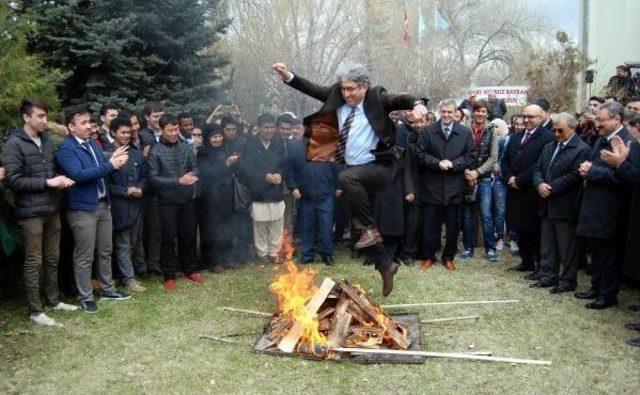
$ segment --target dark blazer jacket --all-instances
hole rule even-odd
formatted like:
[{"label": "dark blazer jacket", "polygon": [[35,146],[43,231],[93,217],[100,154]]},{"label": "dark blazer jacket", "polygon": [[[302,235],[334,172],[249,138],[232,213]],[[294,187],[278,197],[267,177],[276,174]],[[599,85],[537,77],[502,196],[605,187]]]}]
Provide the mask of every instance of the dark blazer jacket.
[{"label": "dark blazer jacket", "polygon": [[554,140],[553,135],[540,125],[535,131],[526,144],[521,145],[525,131],[515,133],[511,136],[504,153],[501,170],[505,183],[514,175],[519,189],[508,188],[507,213],[514,228],[521,231],[538,231],[540,220],[538,214],[539,195],[533,185],[533,171],[545,145]]},{"label": "dark blazer jacket", "polygon": [[[345,104],[340,83],[336,83],[330,86],[320,86],[294,74],[294,79],[287,83],[293,88],[322,102],[322,106],[318,112],[304,118],[305,135],[308,139],[307,160],[316,161],[335,161],[336,146],[339,136],[337,109]],[[396,128],[393,122],[388,115],[391,111],[412,109],[418,98],[409,94],[389,94],[384,87],[377,86],[369,89],[364,98],[363,108],[366,116],[372,128],[380,140],[377,148],[372,152],[377,160],[393,160],[392,149],[395,143]]]},{"label": "dark blazer jacket", "polygon": [[551,195],[545,199],[540,199],[539,213],[543,217],[552,219],[573,220],[577,217],[581,184],[582,179],[579,173],[580,164],[589,158],[591,148],[575,133],[559,151],[551,164],[551,159],[557,147],[558,142],[550,142],[545,146],[535,167],[533,175],[533,184],[536,189],[542,182],[551,185]]},{"label": "dark blazer jacket", "polygon": [[[454,122],[448,141],[441,129],[441,120],[428,126],[420,136],[418,142],[417,156],[420,167],[421,198],[423,203],[438,205],[460,204],[464,200],[465,186],[464,170],[472,166],[476,157],[476,149],[474,140],[470,129]],[[444,171],[440,169],[439,162],[445,159],[451,160],[454,168]]]},{"label": "dark blazer jacket", "polygon": [[[601,238],[611,238],[620,236],[620,232],[626,230],[629,198],[631,189],[629,185],[624,184],[616,174],[616,169],[606,164],[600,157],[600,151],[604,149],[611,150],[611,145],[605,136],[601,136],[596,142],[591,152],[590,158],[592,165],[584,184],[584,190],[578,218],[577,234],[584,237]],[[628,132],[623,128],[617,135],[626,143],[630,138]]]},{"label": "dark blazer jacket", "polygon": [[69,135],[62,143],[57,154],[56,159],[58,165],[62,173],[76,182],[76,184],[65,190],[67,208],[71,210],[78,210],[93,211],[98,208],[98,182],[102,177],[107,187],[107,176],[116,170],[111,163],[107,161],[101,148],[96,144],[94,140],[90,139],[88,141],[96,156],[98,162],[97,165],[91,153],[81,145],[73,135]]},{"label": "dark blazer jacket", "polygon": [[625,253],[625,259],[623,269],[623,277],[630,278],[636,280],[640,280],[640,145],[637,141],[631,144],[631,150],[628,157],[616,170],[616,176],[623,182],[632,186],[633,190],[631,196],[631,200],[629,210],[629,222]]}]

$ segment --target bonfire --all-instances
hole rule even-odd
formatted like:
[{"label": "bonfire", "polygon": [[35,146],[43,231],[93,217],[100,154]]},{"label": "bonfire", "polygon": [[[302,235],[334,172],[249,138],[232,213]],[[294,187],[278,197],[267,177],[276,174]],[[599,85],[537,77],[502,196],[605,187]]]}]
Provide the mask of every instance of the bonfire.
[{"label": "bonfire", "polygon": [[255,347],[257,351],[276,349],[284,353],[294,353],[312,355],[318,358],[339,359],[341,354],[332,352],[334,348],[349,347],[377,349],[408,350],[412,343],[408,329],[393,319],[357,285],[353,285],[345,280],[335,281],[327,276],[320,285],[316,285],[317,270],[310,268],[300,269],[293,260],[294,249],[291,236],[285,234],[281,251],[279,273],[269,287],[276,298],[276,308],[263,333]]}]

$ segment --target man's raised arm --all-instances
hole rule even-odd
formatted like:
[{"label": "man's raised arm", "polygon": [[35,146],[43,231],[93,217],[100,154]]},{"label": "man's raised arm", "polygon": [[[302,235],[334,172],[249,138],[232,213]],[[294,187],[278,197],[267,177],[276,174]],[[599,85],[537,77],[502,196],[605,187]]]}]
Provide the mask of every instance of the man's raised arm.
[{"label": "man's raised arm", "polygon": [[293,88],[324,103],[328,98],[332,87],[326,87],[320,86],[293,74],[288,68],[286,64],[281,62],[273,64],[272,68],[280,77],[283,81]]}]

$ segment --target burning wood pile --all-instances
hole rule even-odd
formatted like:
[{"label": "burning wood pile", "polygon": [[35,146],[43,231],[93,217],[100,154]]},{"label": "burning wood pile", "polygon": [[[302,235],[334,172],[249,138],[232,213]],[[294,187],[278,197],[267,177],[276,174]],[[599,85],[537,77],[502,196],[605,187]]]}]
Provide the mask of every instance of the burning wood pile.
[{"label": "burning wood pile", "polygon": [[394,320],[375,302],[369,299],[362,289],[343,280],[337,282],[327,277],[318,288],[314,283],[316,271],[312,269],[299,270],[291,258],[293,250],[286,241],[283,245],[287,252],[284,262],[285,273],[280,274],[270,286],[270,290],[276,295],[277,303],[276,311],[266,326],[264,332],[254,347],[256,351],[276,350],[282,353],[291,353],[306,354],[315,358],[340,359],[341,353],[332,352],[332,348],[343,347],[374,349],[408,350],[412,344],[408,329]]}]

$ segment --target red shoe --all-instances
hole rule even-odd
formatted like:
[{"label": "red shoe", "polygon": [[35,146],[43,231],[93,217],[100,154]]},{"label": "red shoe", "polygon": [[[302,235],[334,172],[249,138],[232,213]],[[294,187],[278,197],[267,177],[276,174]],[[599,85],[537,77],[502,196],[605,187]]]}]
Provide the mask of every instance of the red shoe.
[{"label": "red shoe", "polygon": [[168,279],[164,281],[164,287],[166,291],[171,291],[175,290],[176,286],[176,280],[174,279]]},{"label": "red shoe", "polygon": [[421,261],[420,265],[423,270],[428,270],[433,264],[432,260],[431,259],[427,259]]},{"label": "red shoe", "polygon": [[201,283],[203,280],[202,276],[201,276],[200,272],[192,272],[194,273],[184,275],[185,277],[186,278],[192,281],[197,283]]},{"label": "red shoe", "polygon": [[446,260],[448,261],[445,261],[444,265],[447,270],[454,271],[456,270],[456,266],[454,262],[450,260]]}]

